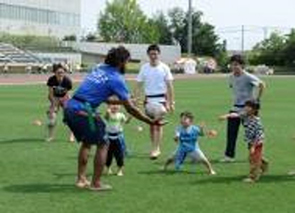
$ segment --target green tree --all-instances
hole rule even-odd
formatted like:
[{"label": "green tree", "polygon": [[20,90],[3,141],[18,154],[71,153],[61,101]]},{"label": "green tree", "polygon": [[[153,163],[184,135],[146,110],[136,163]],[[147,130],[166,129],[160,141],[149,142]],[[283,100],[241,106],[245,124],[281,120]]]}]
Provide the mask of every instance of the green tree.
[{"label": "green tree", "polygon": [[284,48],[282,52],[282,55],[285,67],[286,66],[295,66],[295,30],[293,29],[290,34],[289,33],[286,37],[286,42],[284,46],[283,46]]},{"label": "green tree", "polygon": [[[203,23],[201,20],[203,13],[202,12],[193,10],[192,15],[192,52],[197,55],[202,55],[211,56],[215,57],[223,51],[225,51],[223,45],[219,43],[219,39],[214,30],[215,30],[214,26],[207,23]],[[188,13],[183,10],[184,9],[178,8],[174,8],[169,11],[168,15],[170,20],[170,29],[172,33],[174,39],[178,41],[181,47],[183,52],[187,52],[188,26]]]},{"label": "green tree", "polygon": [[154,22],[150,21],[140,8],[140,7],[136,0],[114,0],[107,3],[105,11],[100,14],[98,25],[99,32],[104,41],[109,42],[114,42],[137,43],[151,43],[159,41],[159,34],[154,24]]},{"label": "green tree", "polygon": [[157,29],[157,33],[159,33],[159,44],[171,45],[173,43],[172,34],[171,30],[170,29],[168,21],[164,13],[162,12],[160,12],[154,16],[152,20],[152,26],[154,25]]},{"label": "green tree", "polygon": [[256,45],[250,53],[248,59],[249,57],[249,62],[254,65],[263,64],[271,66],[275,65],[280,66],[284,66],[285,64],[285,57],[284,50],[286,46],[286,37],[279,34],[279,33],[275,32],[271,34],[269,38],[264,40]]}]

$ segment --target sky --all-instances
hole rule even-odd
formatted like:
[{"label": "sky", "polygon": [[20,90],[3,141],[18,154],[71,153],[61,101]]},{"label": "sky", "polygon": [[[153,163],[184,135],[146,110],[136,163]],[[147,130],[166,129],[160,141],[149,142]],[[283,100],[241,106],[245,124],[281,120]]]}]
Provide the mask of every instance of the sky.
[{"label": "sky", "polygon": [[[245,27],[245,41],[245,49],[249,49],[253,47],[253,45],[269,35],[271,32],[276,31],[284,33],[288,32],[290,28],[295,27],[295,11],[294,13],[295,4],[295,0],[242,0],[238,1],[228,0],[192,0],[194,9],[200,10],[204,13],[203,20],[215,26],[216,26],[216,32],[219,36],[221,40],[226,40],[228,45],[228,50],[240,50],[242,46],[241,31],[243,24]],[[82,28],[83,33],[91,31],[95,31],[100,11],[104,10],[105,6],[106,0],[82,0]],[[150,16],[160,10],[166,12],[170,9],[177,6],[186,9],[188,8],[188,0],[138,0],[138,2],[145,13]]]}]

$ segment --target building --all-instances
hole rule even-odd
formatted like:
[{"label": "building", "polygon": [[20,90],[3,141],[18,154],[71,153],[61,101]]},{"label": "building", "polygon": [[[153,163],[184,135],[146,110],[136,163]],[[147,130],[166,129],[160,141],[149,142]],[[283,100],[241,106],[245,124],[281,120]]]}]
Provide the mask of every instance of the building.
[{"label": "building", "polygon": [[[130,51],[131,55],[131,60],[143,63],[148,61],[147,52],[146,53],[149,44],[134,44],[112,43],[106,43],[100,42],[102,43],[88,42],[80,42],[78,43],[73,43],[72,48],[82,53],[82,62],[88,64],[93,65],[102,62],[110,49],[114,47],[118,47],[120,45],[124,46]],[[161,53],[161,60],[169,65],[173,65],[181,56],[181,47],[178,45],[160,45]],[[70,46],[70,41],[69,44]]]},{"label": "building", "polygon": [[0,0],[0,32],[5,33],[23,35],[55,36],[61,38],[68,35],[78,35],[80,32],[80,20],[81,0]]}]

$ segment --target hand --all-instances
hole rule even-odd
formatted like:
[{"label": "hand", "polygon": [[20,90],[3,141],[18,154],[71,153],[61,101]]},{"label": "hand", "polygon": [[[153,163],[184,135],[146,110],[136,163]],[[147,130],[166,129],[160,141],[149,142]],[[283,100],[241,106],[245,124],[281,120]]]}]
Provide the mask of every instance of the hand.
[{"label": "hand", "polygon": [[218,120],[221,121],[222,121],[227,119],[227,115],[221,115],[223,116],[219,116]]}]

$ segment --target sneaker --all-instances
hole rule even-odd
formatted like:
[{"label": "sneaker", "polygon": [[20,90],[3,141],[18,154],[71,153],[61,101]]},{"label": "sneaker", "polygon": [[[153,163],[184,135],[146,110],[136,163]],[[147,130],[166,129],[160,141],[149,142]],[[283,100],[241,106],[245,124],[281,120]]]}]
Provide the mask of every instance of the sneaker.
[{"label": "sneaker", "polygon": [[107,191],[112,190],[112,187],[110,185],[104,184],[100,184],[100,186],[98,187],[91,186],[90,185],[89,190],[94,191]]},{"label": "sneaker", "polygon": [[55,139],[52,137],[48,137],[47,139],[46,137],[46,142],[51,142]]},{"label": "sneaker", "polygon": [[106,171],[107,176],[108,175],[112,175],[113,173],[112,169],[110,168],[109,167]]},{"label": "sneaker", "polygon": [[210,173],[208,174],[213,176],[217,174],[214,170],[213,170],[209,172]]},{"label": "sneaker", "polygon": [[231,163],[235,162],[235,159],[230,157],[225,156],[224,158],[219,161],[222,163]]},{"label": "sneaker", "polygon": [[288,175],[291,176],[295,176],[295,171],[292,171],[288,172]]},{"label": "sneaker", "polygon": [[87,180],[81,180],[77,181],[75,185],[76,185],[76,187],[81,189],[88,188],[90,186],[90,182]]},{"label": "sneaker", "polygon": [[156,160],[161,154],[162,153],[158,150],[154,151],[151,151],[150,155],[150,159],[152,160]]},{"label": "sneaker", "polygon": [[124,176],[124,174],[122,170],[120,170],[117,172],[117,176],[121,176],[120,177]]},{"label": "sneaker", "polygon": [[247,183],[255,183],[255,180],[251,178],[246,178],[242,180],[244,181],[242,182]]}]

